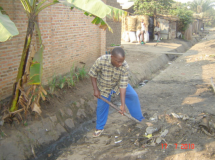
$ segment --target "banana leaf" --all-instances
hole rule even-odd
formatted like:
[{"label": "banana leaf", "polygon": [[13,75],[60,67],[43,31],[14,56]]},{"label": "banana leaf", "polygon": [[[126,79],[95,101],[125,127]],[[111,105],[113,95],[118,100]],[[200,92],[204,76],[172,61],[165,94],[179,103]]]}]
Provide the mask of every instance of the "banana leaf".
[{"label": "banana leaf", "polygon": [[82,10],[92,14],[98,17],[102,18],[107,17],[105,16],[111,12],[111,9],[104,3],[100,0],[64,0],[66,1],[60,2],[67,6],[72,7],[74,7]]},{"label": "banana leaf", "polygon": [[0,9],[0,42],[4,42],[10,39],[10,38],[19,34],[19,32],[16,26],[15,25],[10,19],[7,15],[3,14],[2,13]]},{"label": "banana leaf", "polygon": [[30,67],[30,73],[29,77],[30,76],[28,84],[31,85],[37,85],[41,84],[42,77],[42,73],[43,67],[42,69],[43,61],[43,55],[44,45],[41,45],[40,49],[38,51],[35,55],[33,61],[33,62]]}]

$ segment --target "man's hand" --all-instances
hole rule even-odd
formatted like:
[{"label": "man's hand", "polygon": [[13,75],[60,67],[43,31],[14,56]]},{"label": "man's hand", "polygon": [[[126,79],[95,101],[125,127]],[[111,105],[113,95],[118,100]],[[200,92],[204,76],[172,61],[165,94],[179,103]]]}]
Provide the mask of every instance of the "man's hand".
[{"label": "man's hand", "polygon": [[98,98],[100,98],[101,94],[100,96],[100,91],[97,89],[95,89],[94,92],[94,96]]},{"label": "man's hand", "polygon": [[125,107],[126,106],[122,105],[121,104],[119,113],[123,115],[124,115],[125,111],[126,113]]}]

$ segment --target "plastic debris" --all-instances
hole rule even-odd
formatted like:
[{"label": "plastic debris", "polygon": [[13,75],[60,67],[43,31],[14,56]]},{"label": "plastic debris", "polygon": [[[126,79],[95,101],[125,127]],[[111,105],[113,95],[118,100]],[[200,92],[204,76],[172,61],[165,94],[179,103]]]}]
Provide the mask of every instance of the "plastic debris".
[{"label": "plastic debris", "polygon": [[4,124],[4,120],[1,120],[0,122],[0,126],[3,126]]},{"label": "plastic debris", "polygon": [[150,119],[150,120],[155,121],[159,120],[158,119],[157,113],[155,113]]},{"label": "plastic debris", "polygon": [[185,120],[189,119],[189,116],[185,115],[184,114],[182,119]]},{"label": "plastic debris", "polygon": [[143,137],[150,138],[152,137],[152,134],[147,134],[149,135],[146,135]]},{"label": "plastic debris", "polygon": [[178,118],[183,118],[183,115],[179,115],[175,113],[171,113],[171,115],[175,118],[180,119]]},{"label": "plastic debris", "polygon": [[148,80],[144,80],[144,81],[139,83],[139,86],[143,86],[147,84],[145,83],[148,83]]},{"label": "plastic debris", "polygon": [[146,133],[149,134],[151,134],[157,131],[158,131],[158,129],[153,127],[147,127],[146,129]]},{"label": "plastic debris", "polygon": [[168,134],[168,130],[166,128],[161,134],[161,135],[159,136],[164,137]]},{"label": "plastic debris", "polygon": [[117,140],[119,141],[115,141],[115,144],[122,142],[122,140]]},{"label": "plastic debris", "polygon": [[144,86],[146,84],[144,82],[140,82],[139,85],[140,86]]}]

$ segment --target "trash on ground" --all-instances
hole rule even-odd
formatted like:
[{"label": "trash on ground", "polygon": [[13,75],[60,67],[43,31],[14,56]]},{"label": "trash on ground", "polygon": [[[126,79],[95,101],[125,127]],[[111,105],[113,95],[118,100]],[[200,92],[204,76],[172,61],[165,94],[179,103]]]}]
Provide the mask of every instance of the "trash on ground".
[{"label": "trash on ground", "polygon": [[122,142],[122,140],[117,140],[119,141],[115,141],[115,144]]},{"label": "trash on ground", "polygon": [[146,122],[146,125],[149,126],[153,126],[153,124],[149,122]]},{"label": "trash on ground", "polygon": [[144,80],[144,81],[139,83],[139,86],[143,86],[147,84],[145,83],[148,83],[148,80]]},{"label": "trash on ground", "polygon": [[142,82],[141,83],[140,81],[139,86],[144,86],[146,84]]},{"label": "trash on ground", "polygon": [[166,128],[161,134],[161,135],[159,136],[164,137],[168,134],[168,130]]},{"label": "trash on ground", "polygon": [[151,134],[159,130],[158,129],[158,128],[151,127],[147,127],[146,129],[146,133],[149,134]]},{"label": "trash on ground", "polygon": [[147,138],[150,139],[152,136],[152,134],[148,134],[148,135],[143,136]]},{"label": "trash on ground", "polygon": [[148,80],[144,80],[143,83],[148,83]]},{"label": "trash on ground", "polygon": [[156,112],[150,119],[152,121],[157,121],[158,120],[158,116]]},{"label": "trash on ground", "polygon": [[171,115],[175,118],[180,119],[178,118],[183,118],[183,115],[179,115],[175,113],[171,113]]},{"label": "trash on ground", "polygon": [[1,120],[0,122],[0,126],[3,126],[4,124],[4,120]]},{"label": "trash on ground", "polygon": [[156,139],[156,143],[159,144],[160,144],[162,140],[161,137],[157,137]]}]

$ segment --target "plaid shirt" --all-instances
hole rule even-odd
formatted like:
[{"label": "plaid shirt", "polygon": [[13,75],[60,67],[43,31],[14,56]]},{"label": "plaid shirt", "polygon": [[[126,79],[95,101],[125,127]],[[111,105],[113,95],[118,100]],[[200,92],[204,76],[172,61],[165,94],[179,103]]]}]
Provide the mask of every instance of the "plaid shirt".
[{"label": "plaid shirt", "polygon": [[115,67],[111,64],[111,55],[103,55],[95,61],[89,72],[89,75],[92,77],[97,78],[97,86],[100,91],[101,95],[106,96],[104,97],[109,97],[111,90],[113,90],[118,94],[120,93],[119,88],[127,88],[128,82],[128,78],[129,74],[128,69],[129,68],[127,63],[125,60],[123,63],[119,68]]}]

